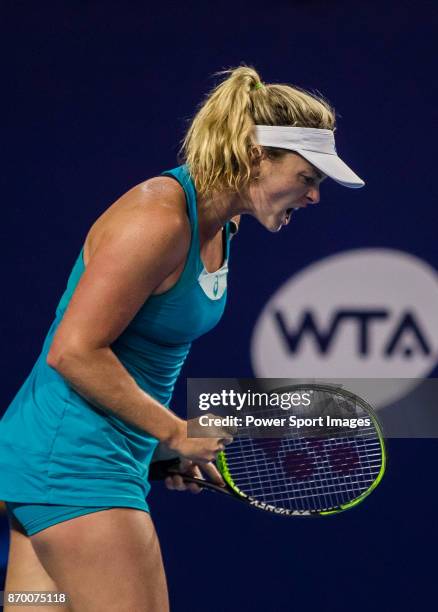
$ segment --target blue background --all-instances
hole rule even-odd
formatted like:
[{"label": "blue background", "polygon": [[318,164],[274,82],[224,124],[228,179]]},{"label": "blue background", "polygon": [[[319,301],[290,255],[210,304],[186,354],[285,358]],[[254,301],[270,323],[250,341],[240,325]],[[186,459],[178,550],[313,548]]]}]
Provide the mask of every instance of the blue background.
[{"label": "blue background", "polygon": [[[363,3],[304,1],[236,2],[215,4],[196,2],[147,4],[143,2],[3,2],[1,23],[3,44],[2,95],[3,184],[2,331],[1,355],[4,375],[0,391],[4,410],[33,365],[71,268],[91,224],[106,207],[133,185],[176,165],[177,147],[197,104],[214,83],[212,72],[244,63],[255,65],[265,82],[286,82],[322,92],[338,111],[337,149],[368,184],[356,192],[325,181],[320,206],[307,208],[287,229],[274,236],[247,216],[231,248],[228,307],[220,326],[195,344],[176,390],[173,408],[184,416],[185,377],[251,377],[249,353],[250,337],[259,312],[276,288],[297,270],[328,255],[352,248],[375,246],[406,250],[436,267],[438,260],[436,236],[436,150],[433,130],[437,123],[436,69],[438,13],[434,2],[383,1]],[[292,610],[405,610],[433,608],[435,601],[435,491],[436,441],[389,441],[390,465],[384,481],[366,503],[347,513],[322,520],[288,520],[265,515],[206,493],[199,497],[154,488],[151,503],[165,558],[173,612]],[[1,516],[0,556],[5,564],[7,548],[6,519]]]}]

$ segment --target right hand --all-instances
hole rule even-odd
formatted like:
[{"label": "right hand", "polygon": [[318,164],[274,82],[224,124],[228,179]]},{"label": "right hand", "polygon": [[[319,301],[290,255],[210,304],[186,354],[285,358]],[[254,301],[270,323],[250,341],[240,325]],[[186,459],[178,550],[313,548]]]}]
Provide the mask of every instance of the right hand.
[{"label": "right hand", "polygon": [[192,419],[189,421],[181,421],[176,434],[173,439],[168,444],[169,448],[181,457],[188,459],[196,463],[207,463],[215,460],[218,453],[224,450],[226,445],[231,444],[233,438],[229,429],[217,427],[208,427],[209,437],[188,437],[187,432],[189,423],[191,436],[198,431],[205,434],[205,428],[199,425],[198,419]]}]

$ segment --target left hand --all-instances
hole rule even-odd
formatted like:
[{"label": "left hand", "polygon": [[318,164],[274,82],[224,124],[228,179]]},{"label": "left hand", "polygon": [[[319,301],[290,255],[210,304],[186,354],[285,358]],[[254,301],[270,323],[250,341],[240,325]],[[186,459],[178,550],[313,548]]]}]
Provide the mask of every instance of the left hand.
[{"label": "left hand", "polygon": [[[182,491],[188,490],[195,494],[201,493],[202,489],[195,483],[188,483],[184,482],[180,474],[166,477],[165,484],[168,489]],[[200,466],[193,462],[185,458],[181,458],[179,468],[180,472],[200,479],[204,479]],[[212,482],[220,486],[225,486],[225,484],[220,473],[212,462],[202,464],[202,469]]]}]

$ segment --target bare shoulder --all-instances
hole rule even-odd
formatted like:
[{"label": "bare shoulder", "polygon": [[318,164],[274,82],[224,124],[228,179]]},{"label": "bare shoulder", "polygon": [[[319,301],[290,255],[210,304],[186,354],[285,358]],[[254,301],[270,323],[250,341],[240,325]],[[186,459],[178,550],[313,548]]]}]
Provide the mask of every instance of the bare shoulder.
[{"label": "bare shoulder", "polygon": [[141,243],[144,236],[144,247],[147,248],[147,240],[152,234],[160,241],[171,244],[174,251],[179,252],[183,258],[190,244],[190,224],[186,211],[186,204],[184,191],[177,181],[165,176],[151,178],[133,187],[114,202],[96,221],[91,228],[87,236],[84,247],[85,262],[89,259],[100,245],[115,236],[129,235],[132,241],[136,238]]},{"label": "bare shoulder", "polygon": [[119,221],[123,218],[135,218],[136,223],[148,225],[152,222],[159,221],[169,224],[171,228],[191,228],[186,212],[185,193],[177,181],[167,177],[154,177],[135,186],[123,195],[114,205],[114,213]]},{"label": "bare shoulder", "polygon": [[183,189],[179,182],[169,176],[156,176],[142,182],[131,189],[130,191],[137,190],[145,194],[146,197],[150,195],[161,198],[165,201],[169,202],[169,198],[180,201],[180,203],[185,203],[185,194]]}]

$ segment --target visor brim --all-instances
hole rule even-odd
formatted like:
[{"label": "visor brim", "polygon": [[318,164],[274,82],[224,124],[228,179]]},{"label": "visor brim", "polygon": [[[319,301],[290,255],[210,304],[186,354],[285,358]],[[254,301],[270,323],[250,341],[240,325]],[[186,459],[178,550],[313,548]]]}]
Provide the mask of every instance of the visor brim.
[{"label": "visor brim", "polygon": [[296,150],[300,155],[326,175],[340,184],[348,188],[362,188],[366,183],[357,175],[336,155],[305,150]]}]

